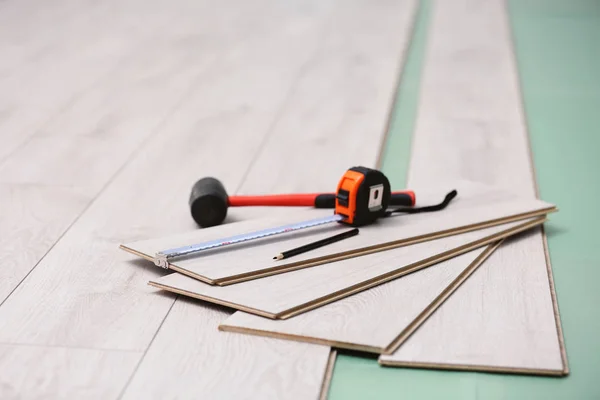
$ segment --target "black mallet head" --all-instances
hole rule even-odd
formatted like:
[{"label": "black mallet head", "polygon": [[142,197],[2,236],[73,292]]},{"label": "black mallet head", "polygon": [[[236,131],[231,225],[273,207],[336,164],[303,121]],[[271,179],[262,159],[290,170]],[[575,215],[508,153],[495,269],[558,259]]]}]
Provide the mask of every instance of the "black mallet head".
[{"label": "black mallet head", "polygon": [[228,196],[222,183],[217,179],[210,177],[199,179],[193,186],[189,200],[189,204],[191,215],[198,225],[204,228],[218,225],[222,223],[227,215],[228,204]]}]

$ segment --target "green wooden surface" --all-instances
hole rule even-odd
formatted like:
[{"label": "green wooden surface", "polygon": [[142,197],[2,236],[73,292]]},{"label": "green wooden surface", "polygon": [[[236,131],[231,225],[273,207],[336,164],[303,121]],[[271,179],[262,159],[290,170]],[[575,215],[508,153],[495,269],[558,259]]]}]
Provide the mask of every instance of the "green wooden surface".
[{"label": "green wooden surface", "polygon": [[[329,395],[330,399],[569,399],[577,400],[600,399],[600,382],[596,382],[600,369],[600,258],[597,251],[599,235],[596,227],[600,220],[596,195],[600,196],[600,25],[600,1],[588,0],[509,0],[509,7],[527,119],[541,197],[557,204],[561,210],[547,224],[548,241],[566,344],[570,375],[564,378],[538,377],[482,373],[456,372],[380,367],[374,359],[353,355],[340,355],[336,363]],[[382,167],[396,189],[404,186],[424,49],[431,4],[426,0],[422,6],[396,106]]]}]

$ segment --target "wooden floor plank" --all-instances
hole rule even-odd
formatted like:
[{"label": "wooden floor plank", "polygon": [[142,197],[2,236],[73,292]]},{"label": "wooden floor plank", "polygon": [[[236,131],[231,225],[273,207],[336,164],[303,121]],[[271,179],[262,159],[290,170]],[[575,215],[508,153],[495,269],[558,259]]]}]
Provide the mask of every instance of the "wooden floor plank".
[{"label": "wooden floor plank", "polygon": [[520,221],[408,246],[324,264],[311,268],[307,268],[222,287],[210,285],[179,273],[175,273],[150,281],[151,285],[176,293],[231,307],[240,310],[274,319],[285,319],[343,298],[419,270],[430,267],[435,268],[441,261],[485,246],[499,240],[504,237],[540,224],[544,219],[536,219]]},{"label": "wooden floor plank", "polygon": [[[239,190],[244,193],[269,193],[275,189],[281,192],[329,192],[333,190],[346,169],[356,165],[375,166],[387,128],[405,53],[408,47],[416,3],[411,0],[400,0],[396,6],[385,2],[372,2],[367,6],[365,1],[349,2],[337,10],[336,17],[331,20],[311,69],[306,71],[298,82],[293,96],[286,106],[294,112],[285,113],[274,124],[273,133],[261,148],[260,154]],[[361,21],[358,29],[357,20]]]},{"label": "wooden floor plank", "polygon": [[[160,231],[166,234],[194,229],[185,200],[192,182],[202,175],[214,174],[233,186],[240,184],[255,155],[293,91],[292,84],[302,76],[302,68],[309,70],[320,43],[339,5],[321,1],[291,5],[267,1],[249,4],[250,13],[238,24],[224,23],[226,37],[212,38],[215,52],[228,55],[199,84],[193,94],[106,188],[35,270],[0,308],[0,340],[21,344],[33,343],[44,349],[48,346],[86,347],[137,352],[146,349],[173,304],[173,297],[149,292],[145,282],[162,271],[126,261],[132,259],[117,249],[117,243],[147,237],[152,232]],[[270,351],[274,358],[265,358],[266,364],[276,359],[275,376],[280,376],[287,367],[294,368],[303,363],[279,363],[287,354],[277,354],[270,340],[267,348],[253,345],[265,340],[239,335],[239,340],[252,343],[244,348],[255,353],[248,358],[260,360],[255,354]],[[5,175],[8,182],[31,182],[49,184],[41,170],[19,168],[14,160],[13,173]],[[77,191],[90,189],[96,182],[87,182],[79,171],[71,170],[48,185],[72,185]],[[325,370],[317,375],[320,359],[318,355],[308,363],[309,372],[300,374],[310,379],[311,395],[318,396]],[[184,302],[177,302],[173,310],[176,321],[169,332],[181,337],[182,326],[188,326]],[[404,40],[400,40],[400,46],[406,46],[409,28],[389,20],[384,33],[391,38],[400,31]],[[357,2],[351,16],[358,23],[345,25],[350,31],[336,37],[343,37],[355,30],[368,3]],[[163,351],[173,351],[173,339],[157,337],[156,360],[161,363]],[[188,389],[198,386],[198,374],[202,377],[211,371],[189,370],[188,384],[170,379]],[[106,98],[99,98],[78,107],[86,116],[93,107],[106,107]],[[390,4],[401,17],[415,2]],[[232,15],[244,14],[243,2],[228,2]],[[33,154],[53,141],[41,141],[23,148]],[[206,16],[191,12],[186,17],[198,27]],[[179,346],[176,362],[181,363],[189,353],[189,347]],[[27,372],[29,365],[14,362],[11,366],[19,374]],[[208,347],[202,347],[190,362],[202,361]],[[316,348],[282,341],[284,348]],[[66,130],[64,138],[76,140],[78,132]],[[289,383],[298,389],[298,371],[286,374],[297,380]],[[272,394],[271,389],[258,383],[251,387]],[[144,377],[144,381],[153,382],[157,368],[149,368],[152,378]],[[372,19],[368,26],[376,32],[382,28]],[[40,139],[50,139],[55,132],[42,132]],[[127,139],[114,136],[111,140],[128,144]],[[381,43],[380,36],[373,36],[372,46]],[[197,304],[186,304],[192,312],[198,312]],[[106,390],[104,381],[97,381],[99,391]],[[238,371],[227,364],[220,371]],[[46,166],[60,164],[46,158]],[[181,46],[185,48],[187,38],[184,31]],[[322,365],[326,366],[329,353],[327,349]],[[115,369],[113,365],[100,365],[102,369]],[[191,25],[175,23],[173,29]],[[305,398],[306,391],[298,391],[299,398]],[[140,97],[135,99],[145,103],[150,100]],[[131,120],[132,130],[139,125]],[[397,71],[397,64],[387,71]],[[191,325],[201,329],[203,323]],[[196,331],[189,331],[194,340]],[[274,372],[267,368],[266,376]],[[303,357],[313,354],[305,351]]]},{"label": "wooden floor plank", "polygon": [[[230,310],[195,304],[192,300],[180,299],[168,315],[161,329],[124,394],[122,399],[159,398],[179,398],[252,399],[318,399],[329,358],[329,347],[254,337],[218,331],[218,324],[230,314]],[[162,367],[157,374],[157,366]]]},{"label": "wooden floor plank", "polygon": [[219,327],[223,331],[244,333],[328,345],[339,348],[369,352],[380,354],[396,339],[399,333],[405,333],[416,328],[422,321],[422,311],[432,312],[438,305],[430,306],[444,290],[455,290],[454,283],[462,277],[466,265],[476,267],[485,260],[488,252],[493,251],[495,245],[491,245],[492,249],[476,250],[445,261],[433,267],[416,272],[337,301],[287,320],[273,320],[239,311],[221,323]]},{"label": "wooden floor plank", "polygon": [[[522,114],[518,81],[510,40],[510,34],[503,1],[451,2],[438,1],[435,8],[421,94],[421,102],[414,140],[409,175],[409,184],[435,183],[460,177],[499,185],[533,199],[537,193],[530,157],[527,132]],[[379,357],[382,364],[443,368],[553,374],[567,373],[566,358],[558,330],[549,278],[551,270],[547,263],[542,233],[537,228],[517,240],[505,242],[490,258],[431,318],[392,355]],[[454,152],[447,152],[448,146],[452,146]]]},{"label": "wooden floor plank", "polygon": [[[247,19],[248,29],[262,27],[261,37],[246,36],[246,42],[234,51],[202,83],[188,103],[176,112],[163,129],[103,192],[42,263],[0,309],[3,324],[0,335],[11,342],[141,350],[146,349],[173,303],[173,297],[156,294],[149,296],[146,281],[161,271],[125,261],[132,259],[116,247],[120,241],[139,239],[159,230],[166,233],[195,229],[185,201],[192,183],[201,174],[215,174],[229,184],[238,185],[247,169],[299,73],[299,67],[307,65],[334,10],[331,3],[314,2],[302,13],[277,7],[272,1],[265,15],[264,9]],[[240,393],[252,397],[253,390],[267,398],[276,396],[279,389],[290,390],[289,396],[318,397],[329,356],[328,348],[282,342],[282,349],[302,349],[295,352],[278,351],[271,341],[265,345],[258,345],[265,340],[239,335],[240,347],[228,346],[233,341],[224,339],[223,346],[234,353],[246,352],[237,369],[232,367],[230,358],[222,368],[214,368],[214,363],[206,363],[205,353],[215,344],[206,342],[190,360],[191,365],[204,364],[205,370],[188,369],[191,375],[178,377],[178,386],[169,386],[171,391],[177,388],[190,392],[202,388],[198,380],[208,377],[211,371],[219,371],[222,378],[229,377],[221,388],[224,394],[236,392],[232,375],[224,375],[223,371],[247,371],[247,387],[239,387]],[[183,305],[173,309],[176,322],[171,329],[178,337],[187,326],[190,340],[197,340],[197,329],[208,328],[195,305],[191,305],[184,317],[177,311],[186,311]],[[173,350],[173,340],[157,338],[157,353],[161,359],[165,348]],[[283,374],[289,377],[285,386],[266,378],[279,377]],[[156,369],[150,367],[151,379],[143,375],[143,382],[155,382]],[[193,313],[200,321],[189,324],[189,313]],[[247,360],[254,360],[256,368],[249,372]],[[176,363],[184,365],[183,358],[176,353]],[[179,346],[180,350],[189,356],[189,347]],[[26,364],[16,364],[13,368],[25,370]],[[38,307],[30,307],[34,297]],[[170,158],[176,162],[165,163]]]},{"label": "wooden floor plank", "polygon": [[86,204],[91,200],[89,197],[77,194],[67,189],[58,187],[47,187],[36,185],[14,185],[0,184],[0,199],[2,199],[2,208],[0,212],[0,246],[3,250],[0,255],[0,304],[15,289],[22,280],[43,257],[67,229],[76,215],[77,210],[83,210]]},{"label": "wooden floor plank", "polygon": [[[163,28],[174,14],[160,0],[146,2],[128,0],[124,2],[109,1],[92,4],[88,2],[77,3],[66,1],[46,2],[50,7],[41,6],[35,2],[18,2],[22,5],[14,12],[9,13],[7,23],[2,26],[2,37],[8,41],[0,44],[0,48],[15,56],[0,72],[0,132],[4,143],[0,151],[0,163],[28,142],[45,124],[58,116],[90,89],[102,85],[103,78],[119,67],[122,61],[136,59],[139,49],[146,50],[153,37],[168,34]],[[147,8],[148,13],[139,13],[141,6]],[[163,15],[162,19],[153,18],[154,13]],[[180,8],[174,5],[176,11]]]},{"label": "wooden floor plank", "polygon": [[[540,233],[530,232],[516,240],[507,239],[502,245],[443,306],[410,337],[406,339],[392,355],[384,355],[380,357],[381,364],[395,366],[428,366],[440,368],[516,372],[529,374],[562,375],[564,369],[554,323],[548,320],[548,313],[552,314],[552,304],[547,285],[539,280],[542,276],[533,266],[545,262],[544,253],[518,249]],[[473,298],[473,287],[484,294]],[[513,270],[512,265],[518,266],[521,272]],[[493,351],[497,346],[503,351]],[[510,292],[498,289],[510,288]],[[519,290],[525,291],[526,295],[520,294]]]},{"label": "wooden floor plank", "polygon": [[136,366],[141,355],[137,352],[127,352],[103,350],[17,345],[0,344],[0,398],[5,399],[96,399],[100,400],[117,398],[121,389]]},{"label": "wooden floor plank", "polygon": [[[213,341],[199,344],[197,334],[182,336],[181,329],[189,324],[201,326],[205,323],[198,317],[213,309],[211,305],[189,300],[178,300],[157,335],[126,393],[125,398],[139,398],[150,392],[167,393],[175,397],[191,393],[193,397],[203,397],[206,387],[212,388],[223,398],[284,398],[289,399],[326,398],[327,388],[332,368],[332,358],[328,350],[323,360],[320,346],[303,344],[307,354],[294,353],[292,358],[286,350],[290,344],[263,338],[259,341],[249,341],[250,336],[212,332]],[[262,151],[256,162],[257,168],[250,169],[241,187],[247,193],[309,190],[333,190],[340,176],[334,173],[296,174],[289,177],[290,184],[284,185],[279,178],[279,168],[289,168],[294,171],[300,171],[307,160],[290,157],[290,165],[280,165],[280,153],[291,154],[296,151],[295,147],[278,145],[287,139],[293,141],[297,131],[286,124],[276,129],[264,140],[269,151]],[[343,13],[336,7],[336,18],[343,19],[339,26],[318,35],[320,40],[326,42],[335,38],[350,37],[357,27],[372,43],[393,42],[396,55],[406,45],[412,16],[416,1],[387,3],[384,9],[378,11],[387,25],[378,24],[377,19],[363,18],[373,7],[371,3],[361,2],[344,2]],[[296,120],[300,128],[311,124],[311,120],[300,118],[300,113],[312,99],[311,92],[319,93],[321,81],[332,72],[323,70],[317,57],[302,76],[310,77],[298,83],[280,117],[279,121]],[[328,157],[337,138],[343,137],[344,130],[331,131],[332,143],[310,149],[312,156],[321,161],[328,171],[342,171],[350,166],[344,158]],[[280,215],[290,213],[290,209],[257,207],[231,210],[232,219],[250,219],[267,215]],[[197,364],[211,352],[212,347],[223,349],[228,356],[236,349],[235,363],[226,358],[225,363]],[[264,369],[256,364],[258,360],[269,363],[276,352],[281,359],[274,370],[277,374],[276,382],[269,378],[272,374],[256,375]],[[385,69],[388,82],[379,90],[385,90],[396,77],[396,72],[402,61],[401,57]],[[228,171],[224,181],[231,193],[241,192],[240,185],[236,185],[232,172]],[[381,138],[359,135],[355,137],[361,146],[372,148],[373,142],[380,142]],[[345,96],[351,97],[365,85],[361,82],[349,84]],[[293,371],[296,382],[290,382],[289,366],[298,364],[314,370],[305,373],[306,369]],[[365,102],[366,113],[374,118],[381,114],[373,109],[381,107],[380,103],[370,104]],[[321,117],[318,125],[311,126],[320,133],[329,120]],[[217,388],[211,380],[214,375],[213,369],[219,372],[218,382],[223,384]],[[344,53],[355,47],[352,42],[343,42]],[[157,367],[164,373],[164,379],[154,380]],[[377,159],[362,159],[369,166],[375,166]],[[396,15],[396,22],[382,17],[389,14]],[[240,379],[241,383],[237,388],[230,383]],[[346,110],[348,119],[352,117],[353,109]],[[232,311],[220,316],[220,320],[225,319]],[[270,170],[259,167],[266,164],[271,165]],[[242,349],[238,347],[239,342],[248,344]],[[244,360],[242,367],[237,363],[238,358]],[[207,328],[217,330],[218,323]],[[223,385],[229,385],[227,392]],[[313,68],[320,72],[315,74]]]},{"label": "wooden floor plank", "polygon": [[[321,29],[332,9],[329,3],[316,4],[303,15],[271,2],[267,4],[271,12],[266,14],[256,11],[248,15],[238,27],[222,26],[226,34],[220,64],[200,81],[191,96],[99,196],[20,286],[0,308],[0,342],[87,347],[105,349],[145,350],[173,302],[173,297],[151,295],[147,282],[161,273],[157,268],[146,268],[136,263],[126,263],[133,258],[118,249],[119,242],[148,236],[153,232],[171,233],[197,229],[190,216],[186,201],[192,184],[200,173],[220,176],[229,181],[241,178],[259,146],[258,139],[267,132],[301,67],[316,50]],[[239,13],[254,7],[240,5]],[[255,25],[263,27],[256,32]],[[259,86],[264,89],[257,95]]]},{"label": "wooden floor plank", "polygon": [[[0,168],[0,182],[11,183],[34,183],[50,185],[64,185],[86,193],[97,193],[131,156],[189,96],[200,81],[211,74],[213,69],[221,66],[219,62],[221,57],[230,57],[238,48],[224,26],[235,24],[247,9],[241,8],[236,13],[225,14],[216,10],[204,17],[208,20],[200,26],[190,18],[182,18],[178,21],[178,29],[163,32],[139,45],[131,55],[113,73],[109,74],[94,88],[78,99],[76,103],[39,129],[28,142],[4,161]],[[186,11],[199,13],[205,11],[201,4]],[[208,35],[213,35],[219,39],[213,42],[203,39]],[[67,48],[69,55],[73,58],[77,52],[72,48]],[[84,70],[85,64],[72,62]],[[45,96],[53,99],[53,89]],[[222,52],[216,52],[218,45]]]},{"label": "wooden floor plank", "polygon": [[[46,187],[50,189],[39,189],[40,193],[59,192],[58,188],[76,198],[88,199],[58,206],[49,198],[42,201],[31,199],[27,204],[36,201],[35,215],[52,214],[53,227],[64,229],[48,229],[44,219],[27,218],[27,224],[13,217],[21,210],[21,204],[11,201],[0,212],[7,215],[3,230],[25,232],[40,240],[34,252],[41,257],[22,259],[21,254],[31,255],[32,243],[21,241],[19,245],[9,247],[3,257],[13,259],[14,268],[0,270],[0,303],[33,268],[54,243],[87,207],[93,199],[131,158],[146,140],[162,128],[162,124],[179,107],[183,104],[205,76],[213,76],[215,68],[219,68],[220,57],[232,57],[239,48],[227,27],[239,19],[247,8],[241,8],[232,13],[219,12],[205,13],[206,2],[193,6],[182,0],[174,9],[204,14],[208,21],[200,25],[185,13],[178,21],[177,29],[153,33],[156,37],[137,47],[114,73],[107,75],[97,87],[89,91],[74,104],[42,128],[0,165],[0,183],[15,193],[23,191],[20,187]],[[79,53],[78,47],[67,43],[62,50],[68,55],[71,68],[80,68],[73,72],[53,64],[53,69],[69,74],[87,73],[85,52],[77,58]],[[131,29],[135,37],[137,28],[127,21],[132,15],[125,13],[116,18],[124,24],[117,29]],[[22,71],[19,79],[13,83],[25,91],[19,81],[28,77],[40,77],[32,71]],[[44,95],[48,101],[60,102],[52,93],[66,93],[49,88]],[[261,34],[247,34],[246,40],[262,40]],[[128,12],[133,12],[135,3],[123,3]],[[158,29],[167,22],[158,19],[154,25]],[[148,5],[153,12],[160,3]],[[80,40],[84,40],[88,31],[82,31]],[[216,37],[214,41],[204,40],[209,35]],[[18,110],[29,110],[25,105],[19,105]],[[151,11],[147,18],[156,19]],[[53,57],[47,63],[58,62]],[[53,214],[58,209],[62,210],[60,214]],[[166,20],[174,11],[165,15]],[[15,244],[15,238],[7,238]],[[10,91],[0,95],[10,95]]]}]

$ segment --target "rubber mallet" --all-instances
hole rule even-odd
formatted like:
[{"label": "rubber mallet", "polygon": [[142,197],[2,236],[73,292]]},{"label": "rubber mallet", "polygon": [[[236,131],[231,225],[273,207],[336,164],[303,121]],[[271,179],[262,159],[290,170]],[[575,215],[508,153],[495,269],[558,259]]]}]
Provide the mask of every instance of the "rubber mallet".
[{"label": "rubber mallet", "polygon": [[[278,194],[272,195],[228,196],[224,186],[218,179],[211,177],[206,177],[197,181],[192,188],[189,200],[191,215],[198,225],[204,228],[221,224],[226,218],[228,207],[253,206],[299,206],[334,209],[336,197],[335,193]],[[390,206],[405,206],[412,207],[415,203],[415,195],[413,191],[399,191],[391,193]]]}]

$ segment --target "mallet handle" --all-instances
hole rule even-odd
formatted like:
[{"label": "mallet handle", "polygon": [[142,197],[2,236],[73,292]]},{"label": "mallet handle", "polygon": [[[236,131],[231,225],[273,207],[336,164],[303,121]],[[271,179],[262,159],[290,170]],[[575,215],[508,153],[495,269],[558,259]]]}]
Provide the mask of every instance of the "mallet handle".
[{"label": "mallet handle", "polygon": [[[302,206],[320,208],[335,208],[335,193],[308,193],[304,194],[285,194],[265,195],[243,196],[228,196],[228,204],[230,207],[251,206]],[[413,191],[400,191],[396,192],[392,192],[390,206],[407,206],[412,207],[415,203],[415,195]]]}]

